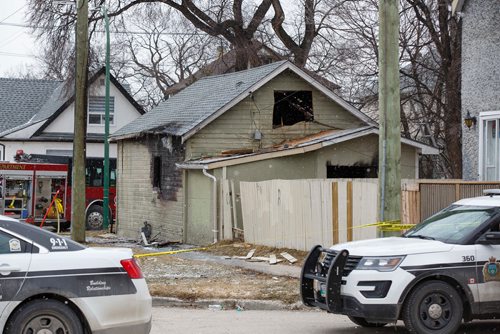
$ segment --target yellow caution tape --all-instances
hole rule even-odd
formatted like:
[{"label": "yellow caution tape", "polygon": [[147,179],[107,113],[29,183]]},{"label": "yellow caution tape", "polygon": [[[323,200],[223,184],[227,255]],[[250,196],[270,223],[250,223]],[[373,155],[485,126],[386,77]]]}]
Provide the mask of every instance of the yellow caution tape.
[{"label": "yellow caution tape", "polygon": [[372,227],[376,227],[383,231],[400,231],[407,230],[415,226],[415,224],[402,224],[401,225],[400,220],[394,220],[390,221],[387,221],[368,224],[361,225],[357,226],[354,226],[353,229],[360,228]]},{"label": "yellow caution tape", "polygon": [[152,253],[136,254],[135,253],[134,258],[138,258],[155,256],[166,255],[171,255],[175,254],[188,252],[205,250],[209,248],[208,247],[205,247],[201,248],[195,248],[179,250],[174,251],[156,252]]}]

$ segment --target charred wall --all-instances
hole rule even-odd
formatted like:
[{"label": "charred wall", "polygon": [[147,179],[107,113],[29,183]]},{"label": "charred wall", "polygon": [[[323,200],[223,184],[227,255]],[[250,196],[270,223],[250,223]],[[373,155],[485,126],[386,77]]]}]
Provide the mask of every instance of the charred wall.
[{"label": "charred wall", "polygon": [[182,186],[182,171],[176,167],[176,163],[183,162],[185,155],[185,149],[181,141],[180,137],[166,136],[151,136],[146,139],[146,144],[151,155],[150,172],[150,178],[152,186],[158,193],[160,199],[170,201],[177,201],[177,192]]}]

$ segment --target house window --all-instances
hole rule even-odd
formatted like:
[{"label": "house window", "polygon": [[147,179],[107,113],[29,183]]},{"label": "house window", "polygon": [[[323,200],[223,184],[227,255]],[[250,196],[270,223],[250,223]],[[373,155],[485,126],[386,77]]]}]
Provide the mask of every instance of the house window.
[{"label": "house window", "polygon": [[156,156],[154,157],[153,158],[153,177],[152,179],[153,183],[153,187],[159,190],[161,189],[161,184],[162,174],[161,176],[162,168],[162,164],[161,157],[157,156]]},{"label": "house window", "polygon": [[312,101],[312,91],[275,91],[274,94],[273,123],[273,128],[284,126],[288,126],[305,121],[313,121],[314,119]]},{"label": "house window", "polygon": [[479,172],[481,180],[492,181],[500,180],[500,157],[499,153],[500,145],[499,131],[500,127],[500,111],[491,111],[489,112],[481,112],[479,119],[480,142],[479,143]]},{"label": "house window", "polygon": [[[105,125],[105,96],[90,96],[88,103],[88,125]],[[109,97],[109,124],[112,125],[114,124],[114,97]]]}]

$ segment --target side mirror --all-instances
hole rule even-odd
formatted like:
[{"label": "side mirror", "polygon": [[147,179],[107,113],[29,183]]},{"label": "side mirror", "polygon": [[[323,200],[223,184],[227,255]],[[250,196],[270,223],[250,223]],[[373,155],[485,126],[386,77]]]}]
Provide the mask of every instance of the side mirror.
[{"label": "side mirror", "polygon": [[477,240],[476,244],[493,245],[495,245],[500,244],[500,232],[486,232]]}]

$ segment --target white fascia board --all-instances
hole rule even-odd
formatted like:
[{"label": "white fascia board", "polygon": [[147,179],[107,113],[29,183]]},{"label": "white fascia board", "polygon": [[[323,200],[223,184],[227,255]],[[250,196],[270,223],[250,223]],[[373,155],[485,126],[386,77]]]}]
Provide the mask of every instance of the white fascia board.
[{"label": "white fascia board", "polygon": [[[422,154],[431,155],[436,155],[440,154],[440,149],[420,142],[402,137],[401,137],[400,141],[405,144],[416,148],[420,150]],[[378,135],[379,135],[379,129],[374,127],[373,131]]]},{"label": "white fascia board", "polygon": [[1,134],[0,135],[1,138],[10,139],[27,139],[31,138],[36,131],[47,121],[45,120],[32,124],[25,124],[17,127],[13,129],[8,130]]},{"label": "white fascia board", "polygon": [[252,154],[236,157],[232,157],[218,160],[216,159],[203,162],[190,163],[188,162],[176,164],[177,167],[183,169],[208,169],[208,170],[230,166],[276,158],[293,155],[302,154],[312,151],[320,149],[322,147],[321,144],[314,144],[304,147],[297,147],[264,153]]},{"label": "white fascia board", "polygon": [[341,134],[338,136],[331,139],[326,140],[322,142],[322,146],[325,147],[329,146],[354,139],[365,136],[371,134],[378,134],[377,129],[372,127],[368,127],[370,128],[361,128],[353,129],[352,133]]},{"label": "white fascia board", "polygon": [[239,95],[230,102],[210,116],[202,121],[194,128],[181,136],[182,144],[188,139],[220,116],[228,110],[240,102],[250,94],[254,92],[273,79],[285,70],[289,69],[342,107],[359,119],[372,126],[377,126],[379,125],[366,115],[352,106],[347,102],[320,83],[312,78],[310,75],[300,69],[295,65],[288,61],[277,68],[264,78]]}]

